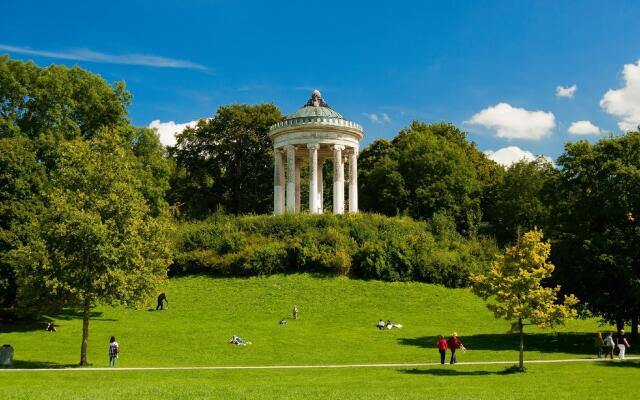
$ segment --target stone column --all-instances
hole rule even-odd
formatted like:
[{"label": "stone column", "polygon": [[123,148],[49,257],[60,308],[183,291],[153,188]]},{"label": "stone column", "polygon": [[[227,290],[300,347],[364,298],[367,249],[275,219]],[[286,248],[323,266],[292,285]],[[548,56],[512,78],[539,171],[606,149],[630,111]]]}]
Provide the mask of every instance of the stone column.
[{"label": "stone column", "polygon": [[287,156],[286,187],[286,213],[295,213],[295,201],[296,197],[295,190],[295,147],[291,145],[287,145],[285,148]]},{"label": "stone column", "polygon": [[295,164],[295,212],[298,213],[301,211],[301,167],[302,159],[297,159],[296,157]]},{"label": "stone column", "polygon": [[306,144],[309,151],[309,190],[309,211],[312,215],[318,213],[318,154],[319,144],[315,143]]},{"label": "stone column", "polygon": [[318,183],[317,195],[318,199],[317,203],[318,213],[324,213],[323,192],[324,183],[323,178],[323,166],[325,161],[324,157],[318,160],[318,167],[317,171],[318,179],[317,177]]},{"label": "stone column", "polygon": [[277,215],[284,213],[285,187],[285,173],[282,153],[279,149],[275,148],[274,151],[274,214]]},{"label": "stone column", "polygon": [[354,148],[349,155],[349,212],[354,213],[358,212],[358,197],[357,174],[357,163],[358,149]]},{"label": "stone column", "polygon": [[339,145],[333,145],[333,152],[334,172],[333,181],[333,214],[344,214],[344,168],[342,152],[345,146]]}]

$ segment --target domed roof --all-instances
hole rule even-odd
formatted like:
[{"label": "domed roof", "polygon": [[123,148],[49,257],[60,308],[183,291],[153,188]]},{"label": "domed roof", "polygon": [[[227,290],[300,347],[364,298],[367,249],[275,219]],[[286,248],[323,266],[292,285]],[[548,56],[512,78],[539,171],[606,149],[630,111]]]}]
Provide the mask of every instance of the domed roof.
[{"label": "domed roof", "polygon": [[317,117],[315,116],[344,119],[342,115],[331,108],[332,107],[322,99],[321,94],[318,90],[313,90],[311,97],[305,105],[292,114],[286,117],[286,119],[290,119],[304,117]]}]

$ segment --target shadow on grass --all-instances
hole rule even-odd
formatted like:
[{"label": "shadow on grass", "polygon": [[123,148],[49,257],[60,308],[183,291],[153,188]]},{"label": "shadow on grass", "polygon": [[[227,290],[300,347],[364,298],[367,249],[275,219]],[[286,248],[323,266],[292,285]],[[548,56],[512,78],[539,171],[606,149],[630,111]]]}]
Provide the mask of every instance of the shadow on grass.
[{"label": "shadow on grass", "polygon": [[28,369],[57,368],[62,368],[79,367],[79,364],[62,364],[54,362],[46,361],[35,361],[17,360],[13,360],[13,366],[4,369]]},{"label": "shadow on grass", "polygon": [[602,362],[598,362],[597,365],[602,366],[610,367],[627,368],[635,368],[640,369],[640,361],[636,360],[624,360],[626,361],[618,360],[611,360],[613,361]]},{"label": "shadow on grass", "polygon": [[[62,320],[83,319],[83,312],[78,309],[68,309],[63,309],[52,314],[52,317],[56,319]],[[100,318],[103,314],[102,312],[94,311],[90,311],[89,316],[90,320],[97,321],[109,321],[114,322],[118,319],[108,318]]]},{"label": "shadow on grass", "polygon": [[500,371],[467,371],[455,369],[455,367],[451,367],[451,369],[444,368],[434,369],[419,369],[417,368],[401,370],[400,371],[407,374],[425,375],[446,376],[476,376],[493,375],[497,375],[504,374]]},{"label": "shadow on grass", "polygon": [[[60,326],[54,321],[59,320],[69,321],[76,319],[82,319],[83,317],[82,311],[73,309],[64,309],[48,315],[41,316],[36,319],[20,319],[9,316],[5,316],[0,319],[0,333],[18,333],[38,331],[46,329],[48,323],[53,322],[58,327]],[[92,321],[96,321],[117,322],[117,319],[109,318],[101,318],[103,312],[91,311],[89,315]]]},{"label": "shadow on grass", "polygon": [[[595,352],[594,345],[593,346],[595,334],[580,332],[566,332],[561,333],[535,333],[525,334],[525,351],[536,351],[546,353],[590,354]],[[519,345],[519,338],[518,334],[507,333],[503,334],[485,334],[466,336],[461,336],[460,339],[467,349],[472,350],[511,351],[518,351]],[[434,349],[437,338],[433,337],[403,338],[398,339],[399,343],[403,345]]]}]

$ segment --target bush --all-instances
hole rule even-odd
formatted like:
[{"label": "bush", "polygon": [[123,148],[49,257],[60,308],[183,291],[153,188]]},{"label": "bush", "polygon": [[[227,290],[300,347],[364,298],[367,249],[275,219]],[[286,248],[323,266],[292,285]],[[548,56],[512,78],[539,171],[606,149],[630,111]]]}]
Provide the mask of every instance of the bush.
[{"label": "bush", "polygon": [[485,238],[464,238],[455,231],[455,225],[445,215],[439,215],[434,223],[415,221],[411,219],[360,213],[355,215],[272,215],[226,216],[219,214],[207,221],[183,223],[177,230],[178,253],[170,270],[171,274],[205,273],[214,275],[231,276],[264,275],[278,273],[308,272],[392,281],[407,281],[414,280],[440,284],[450,287],[461,287],[469,284],[469,274],[486,270],[497,248],[493,241]]}]

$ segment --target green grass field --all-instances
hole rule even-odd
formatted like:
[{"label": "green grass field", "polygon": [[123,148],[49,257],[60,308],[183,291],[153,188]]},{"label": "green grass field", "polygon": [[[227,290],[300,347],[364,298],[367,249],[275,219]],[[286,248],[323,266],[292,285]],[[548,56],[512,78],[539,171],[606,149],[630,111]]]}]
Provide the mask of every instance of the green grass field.
[{"label": "green grass field", "polygon": [[[458,361],[517,361],[517,336],[507,333],[509,323],[494,319],[482,301],[464,289],[451,289],[420,283],[392,283],[294,275],[244,279],[195,277],[171,279],[166,291],[170,304],[167,310],[161,311],[100,307],[96,308],[90,325],[89,362],[96,367],[108,366],[108,338],[114,334],[122,347],[118,367],[224,366],[241,365],[302,365],[435,362],[438,355],[434,345],[435,335],[458,332],[468,350]],[[203,397],[236,398],[379,398],[384,395],[390,398],[546,398],[552,392],[556,398],[598,398],[605,394],[622,398],[640,388],[637,377],[640,363],[630,362],[531,364],[527,374],[505,375],[500,373],[506,366],[486,365],[406,368],[198,371],[98,371],[0,372],[0,385],[9,398],[125,398],[135,394],[139,398],[199,398]],[[44,323],[0,328],[0,342],[13,344],[17,366],[30,368],[70,366],[78,364],[81,335],[81,316],[73,311],[52,316],[59,332],[46,333]],[[530,328],[526,338],[526,359],[593,358],[593,335],[596,330],[606,330],[594,320],[575,320],[554,332]],[[381,318],[403,324],[403,329],[378,331],[374,324]],[[233,334],[254,342],[251,346],[242,347],[226,344]],[[301,311],[296,322],[289,317],[294,303]],[[280,326],[277,321],[285,316],[289,325]]]}]

